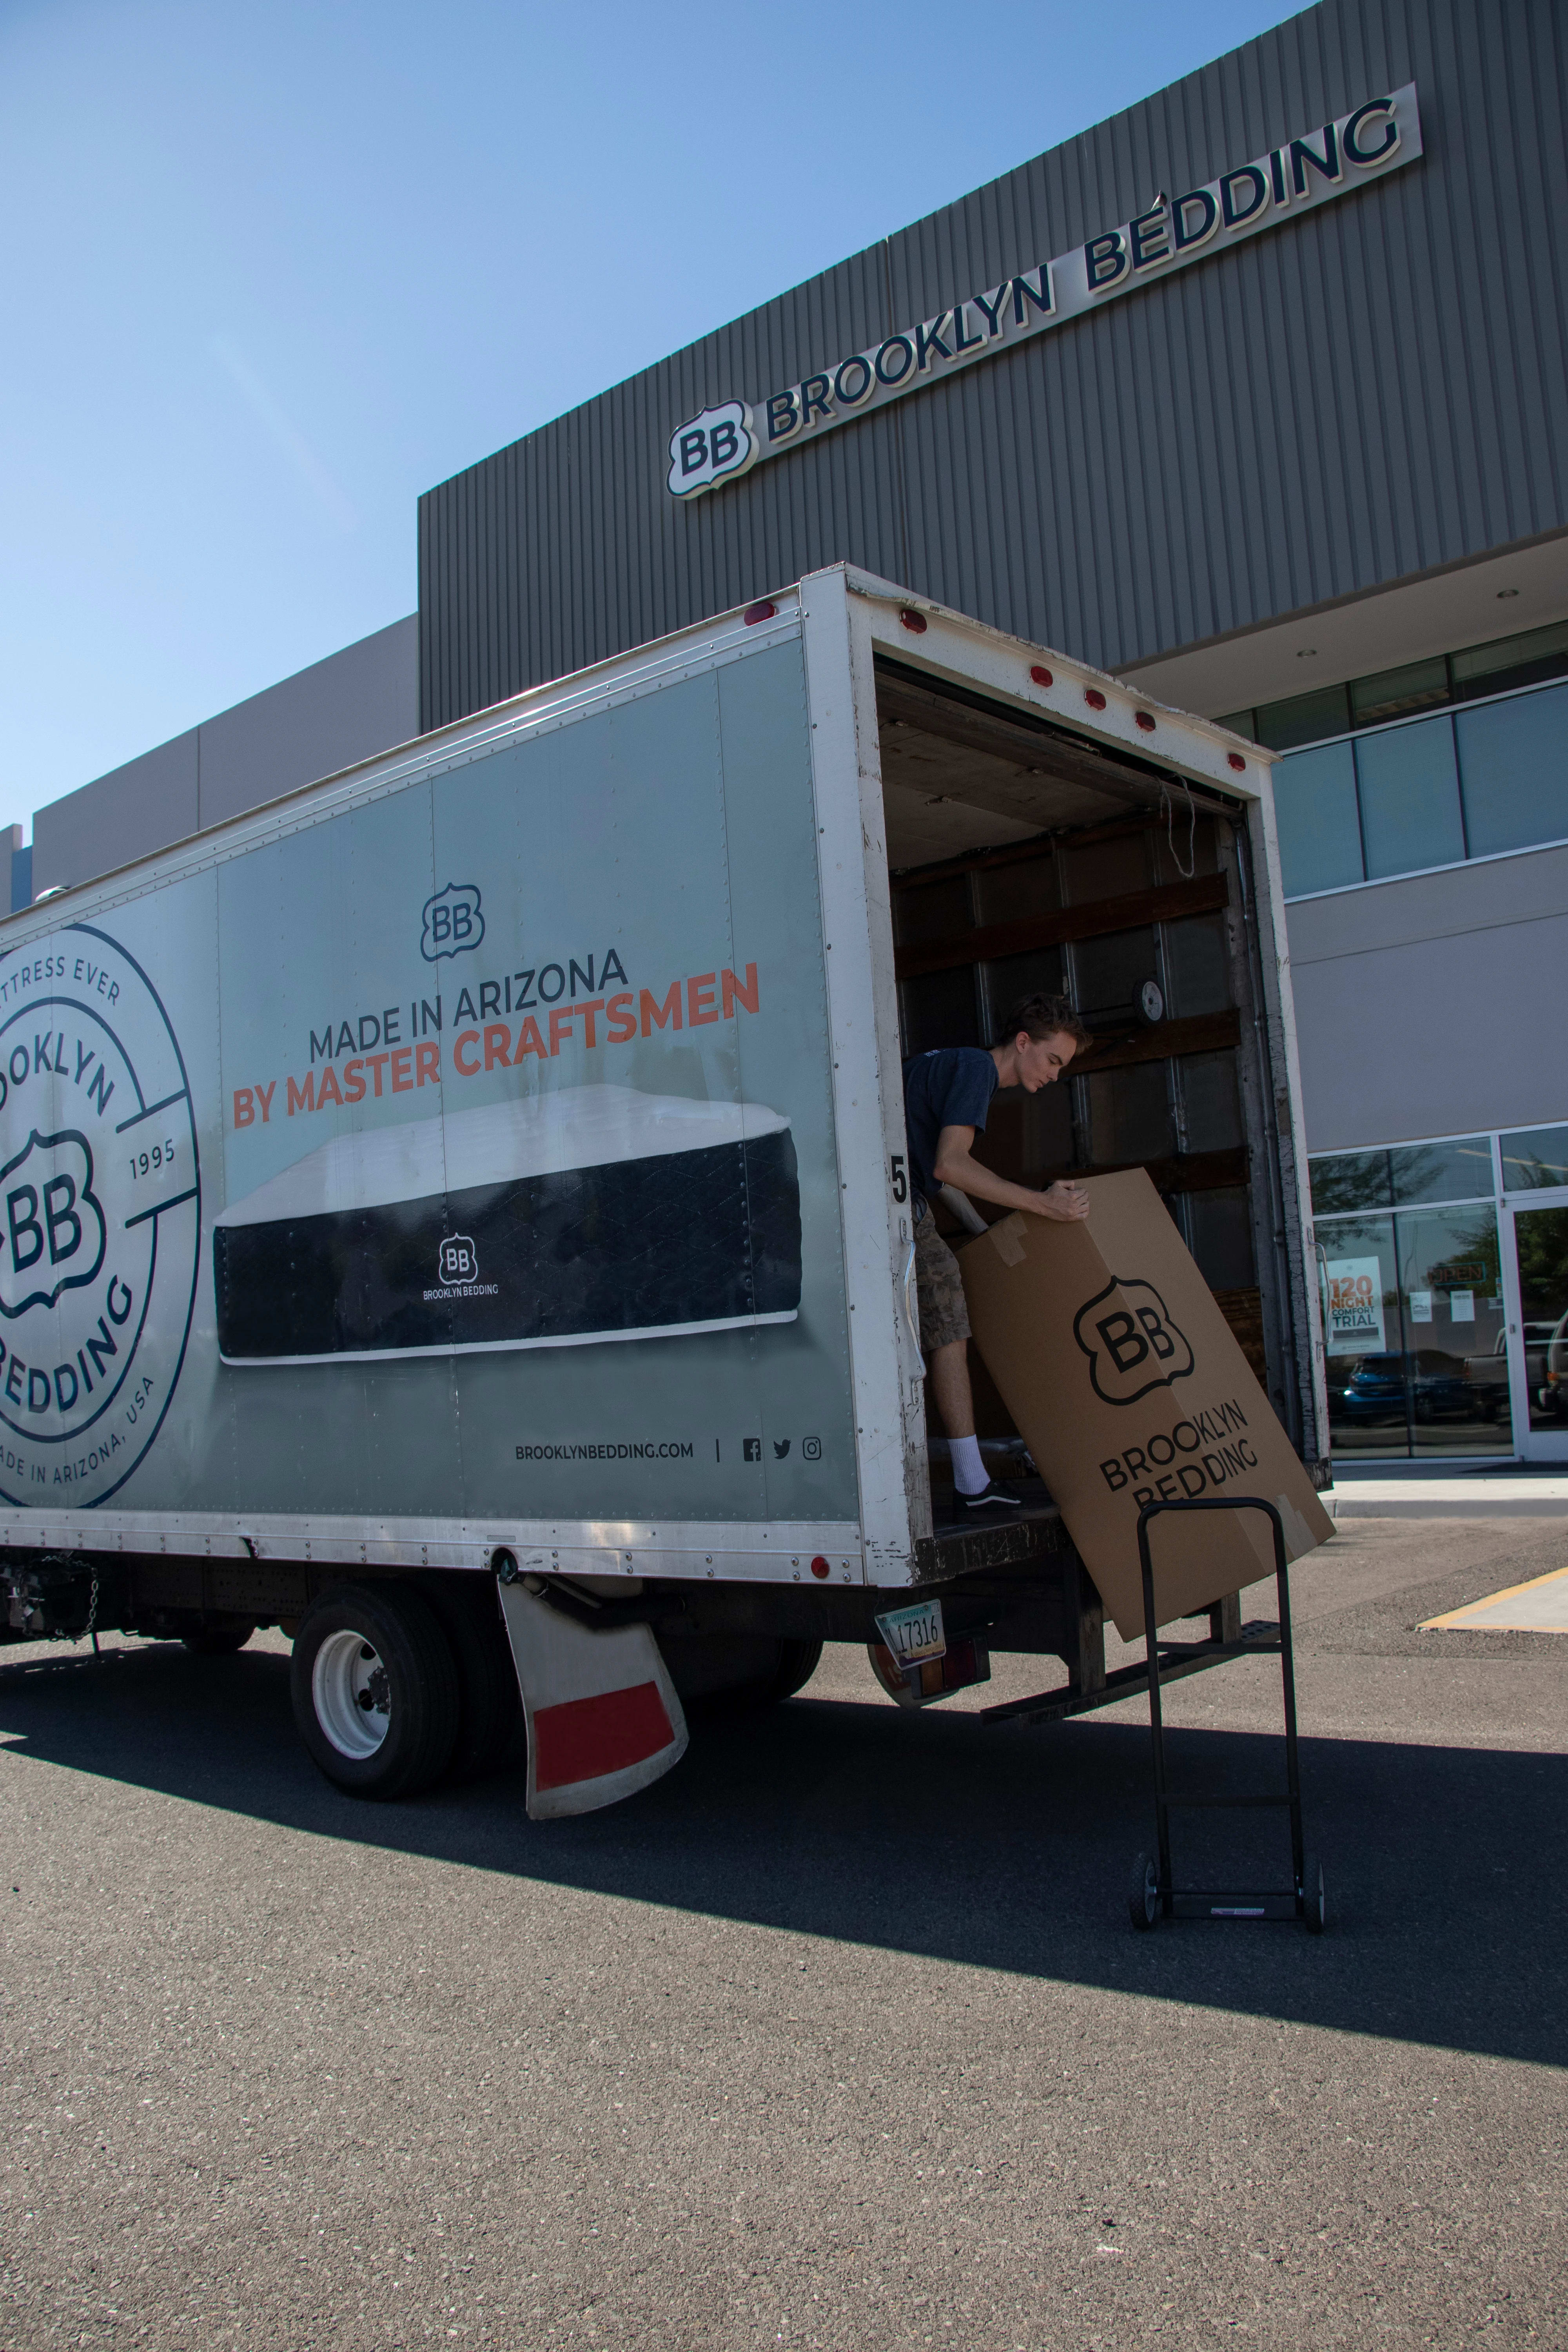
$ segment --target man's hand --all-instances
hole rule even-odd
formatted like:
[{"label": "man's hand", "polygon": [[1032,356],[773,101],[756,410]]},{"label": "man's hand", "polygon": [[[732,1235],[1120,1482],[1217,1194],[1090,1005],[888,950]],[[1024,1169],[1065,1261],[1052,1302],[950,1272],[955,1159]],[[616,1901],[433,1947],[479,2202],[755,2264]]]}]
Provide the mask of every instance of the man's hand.
[{"label": "man's hand", "polygon": [[1087,1218],[1090,1212],[1090,1202],[1087,1193],[1069,1181],[1058,1181],[1047,1191],[1036,1194],[1031,1204],[1033,1213],[1055,1222],[1077,1222]]},{"label": "man's hand", "polygon": [[950,1184],[967,1196],[1059,1222],[1079,1222],[1089,1214],[1090,1204],[1088,1195],[1070,1182],[1059,1181],[1044,1192],[1025,1187],[993,1172],[973,1158],[971,1149],[975,1130],[969,1128],[950,1127],[942,1129],[931,1172],[939,1184]]}]

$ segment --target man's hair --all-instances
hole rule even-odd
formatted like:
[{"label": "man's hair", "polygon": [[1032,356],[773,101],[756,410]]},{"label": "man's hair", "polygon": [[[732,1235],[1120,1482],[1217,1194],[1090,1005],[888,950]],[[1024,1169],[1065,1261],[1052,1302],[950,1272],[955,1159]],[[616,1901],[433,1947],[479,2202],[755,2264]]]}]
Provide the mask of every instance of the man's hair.
[{"label": "man's hair", "polygon": [[1079,1049],[1090,1043],[1090,1034],[1066,998],[1044,993],[1036,993],[1024,997],[1012,1006],[1000,1026],[994,1043],[999,1046],[1010,1045],[1022,1030],[1037,1042],[1058,1034],[1068,1035]]}]

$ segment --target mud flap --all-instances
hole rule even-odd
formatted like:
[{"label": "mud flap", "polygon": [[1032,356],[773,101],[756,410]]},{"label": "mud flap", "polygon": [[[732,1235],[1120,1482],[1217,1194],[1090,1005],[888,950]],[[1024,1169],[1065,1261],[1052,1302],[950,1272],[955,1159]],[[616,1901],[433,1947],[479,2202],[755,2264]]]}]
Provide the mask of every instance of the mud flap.
[{"label": "mud flap", "polygon": [[498,1587],[524,1705],[528,1738],[527,1811],[532,1819],[552,1819],[608,1806],[658,1779],[681,1758],[689,1742],[684,1713],[651,1631],[642,1624],[595,1632],[582,1626],[527,1590],[521,1580]]}]

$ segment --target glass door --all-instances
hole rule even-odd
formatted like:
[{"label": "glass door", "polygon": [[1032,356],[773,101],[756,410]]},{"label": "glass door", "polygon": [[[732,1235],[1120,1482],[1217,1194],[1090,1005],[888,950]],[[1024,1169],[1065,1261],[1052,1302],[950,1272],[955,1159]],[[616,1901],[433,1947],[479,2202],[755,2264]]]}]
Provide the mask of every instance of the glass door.
[{"label": "glass door", "polygon": [[1504,1212],[1510,1285],[1508,1345],[1515,1404],[1515,1434],[1519,1451],[1529,1459],[1568,1461],[1568,1191],[1532,1193],[1528,1206],[1510,1204]]},{"label": "glass door", "polygon": [[1405,1363],[1413,1429],[1412,1455],[1478,1458],[1513,1451],[1498,1223],[1493,1202],[1397,1211],[1394,1217],[1406,1349]]},{"label": "glass door", "polygon": [[1514,1450],[1505,1310],[1496,1211],[1489,1201],[1323,1219],[1315,1227],[1322,1292],[1331,1446],[1336,1459],[1507,1456]]}]

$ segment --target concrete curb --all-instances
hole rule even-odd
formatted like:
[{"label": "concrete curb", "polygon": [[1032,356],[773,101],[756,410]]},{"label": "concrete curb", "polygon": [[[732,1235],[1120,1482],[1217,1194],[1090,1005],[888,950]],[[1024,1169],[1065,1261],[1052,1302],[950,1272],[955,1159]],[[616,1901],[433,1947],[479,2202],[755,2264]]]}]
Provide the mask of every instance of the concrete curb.
[{"label": "concrete curb", "polygon": [[1331,1490],[1321,1498],[1337,1522],[1363,1518],[1568,1518],[1568,1476],[1534,1479],[1501,1477],[1492,1480],[1483,1478],[1352,1481]]}]

